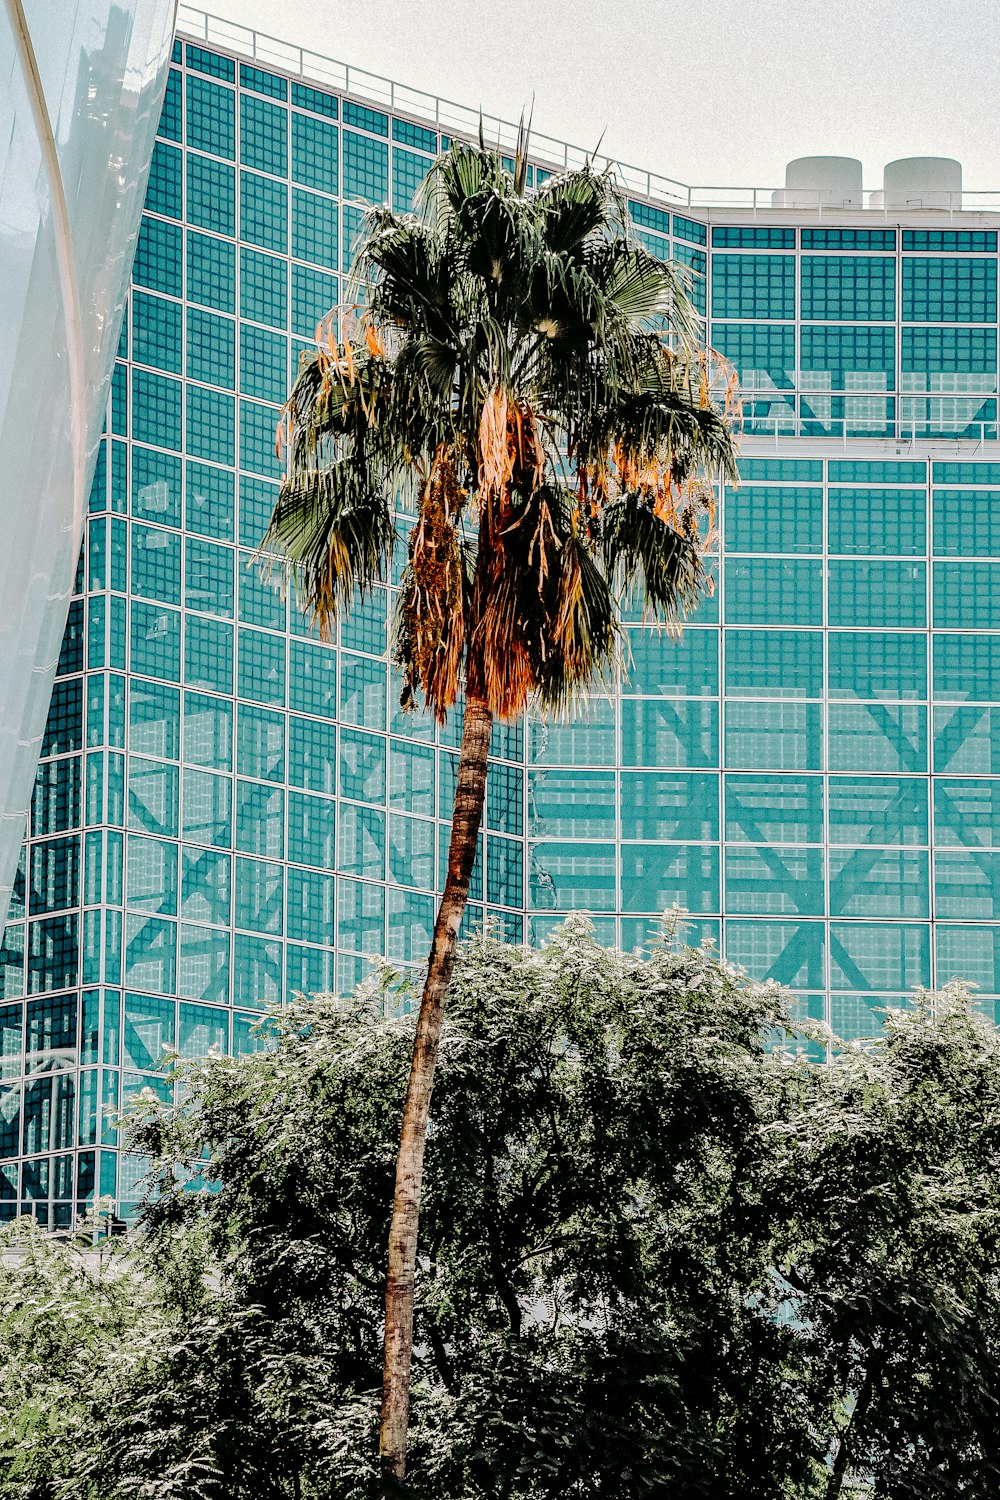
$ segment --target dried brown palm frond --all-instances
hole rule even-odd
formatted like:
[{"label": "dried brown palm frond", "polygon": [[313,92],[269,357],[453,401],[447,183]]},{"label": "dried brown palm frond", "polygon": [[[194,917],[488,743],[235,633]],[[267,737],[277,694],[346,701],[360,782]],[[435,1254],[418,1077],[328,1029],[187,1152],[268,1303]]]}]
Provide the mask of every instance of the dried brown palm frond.
[{"label": "dried brown palm frond", "polygon": [[468,493],[459,485],[451,455],[441,446],[423,485],[417,520],[409,535],[408,564],[401,581],[395,656],[403,674],[409,701],[419,689],[441,723],[459,695],[465,643],[465,596],[467,585],[459,528]]}]

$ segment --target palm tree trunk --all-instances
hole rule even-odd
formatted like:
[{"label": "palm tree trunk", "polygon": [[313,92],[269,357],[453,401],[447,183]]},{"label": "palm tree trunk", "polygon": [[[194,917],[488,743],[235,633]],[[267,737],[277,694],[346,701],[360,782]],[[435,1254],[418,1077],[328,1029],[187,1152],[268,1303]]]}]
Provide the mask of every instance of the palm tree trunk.
[{"label": "palm tree trunk", "polygon": [[839,1438],[837,1452],[832,1465],[827,1487],[827,1500],[836,1500],[841,1495],[852,1457],[851,1441],[855,1428],[863,1422],[874,1393],[875,1383],[881,1368],[881,1361],[873,1354],[855,1401],[851,1415]]},{"label": "palm tree trunk", "polygon": [[428,970],[421,1001],[402,1122],[388,1250],[380,1452],[383,1473],[401,1481],[405,1476],[414,1310],[414,1282],[424,1153],[432,1089],[448,989],[454,964],[458,932],[467,900],[484,802],[493,716],[482,699],[467,696],[449,849],[447,879],[436,920]]}]

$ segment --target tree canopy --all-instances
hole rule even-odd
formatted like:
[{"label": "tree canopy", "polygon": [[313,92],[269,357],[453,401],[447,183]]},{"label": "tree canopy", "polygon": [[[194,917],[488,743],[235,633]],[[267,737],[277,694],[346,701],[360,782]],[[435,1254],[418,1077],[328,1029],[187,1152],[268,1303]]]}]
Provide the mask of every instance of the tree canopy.
[{"label": "tree canopy", "polygon": [[714,480],[736,476],[731,370],[699,343],[702,325],[687,295],[686,269],[658,259],[636,240],[623,196],[610,173],[586,165],[528,189],[523,148],[511,172],[500,152],[457,141],[431,166],[413,214],[382,207],[369,210],[355,265],[357,307],[337,309],[319,330],[316,351],[304,360],[286,407],[285,477],[263,546],[295,580],[301,606],[324,631],[359,592],[388,579],[398,531],[408,553],[397,610],[396,655],[408,704],[418,697],[442,720],[464,690],[499,718],[519,716],[530,697],[546,708],[561,707],[611,671],[617,658],[619,598],[635,594],[655,618],[677,622],[701,597],[708,583],[698,519],[714,510]]},{"label": "tree canopy", "polygon": [[[479,937],[459,951],[432,1112],[416,1311],[414,1387],[406,1494],[444,1500],[668,1496],[673,1500],[829,1500],[859,1492],[878,1500],[998,1493],[1000,1040],[957,987],[890,1013],[878,1043],[833,1046],[822,1065],[796,1035],[778,988],[753,984],[713,954],[666,939],[647,957],[603,950],[577,917],[537,952]],[[376,975],[351,1001],[299,1001],[268,1019],[257,1054],[185,1065],[187,1105],[175,1115],[150,1097],[130,1126],[157,1186],[126,1242],[87,1253],[17,1228],[0,1275],[0,1498],[69,1497],[82,1500],[339,1500],[376,1493],[384,1245],[413,1020],[387,1011],[388,981]]]}]

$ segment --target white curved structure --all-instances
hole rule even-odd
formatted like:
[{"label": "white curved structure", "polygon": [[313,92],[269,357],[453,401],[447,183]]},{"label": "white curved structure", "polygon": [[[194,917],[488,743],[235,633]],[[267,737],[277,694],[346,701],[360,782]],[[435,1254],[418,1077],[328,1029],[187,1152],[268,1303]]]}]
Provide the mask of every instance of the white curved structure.
[{"label": "white curved structure", "polygon": [[21,841],[80,546],[81,532],[170,53],[176,0],[2,0],[0,7],[0,289],[0,558],[0,924],[2,928]]},{"label": "white curved structure", "polygon": [[777,208],[804,208],[815,207],[854,208],[863,206],[862,163],[858,159],[835,156],[812,156],[798,158],[787,163],[785,187],[772,193],[772,207]]},{"label": "white curved structure", "polygon": [[956,209],[962,207],[962,168],[960,162],[952,158],[932,157],[900,158],[884,166],[884,206],[889,209],[930,208]]}]

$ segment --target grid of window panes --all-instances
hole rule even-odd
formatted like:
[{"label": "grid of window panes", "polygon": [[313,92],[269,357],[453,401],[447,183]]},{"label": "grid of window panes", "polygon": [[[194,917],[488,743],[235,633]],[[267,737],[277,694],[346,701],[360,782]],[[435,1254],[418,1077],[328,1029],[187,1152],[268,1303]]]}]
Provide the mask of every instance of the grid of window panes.
[{"label": "grid of window panes", "polygon": [[997,439],[997,231],[980,229],[841,228],[717,226],[712,229],[710,303],[712,344],[739,369],[749,432],[820,437],[956,437],[989,441]]},{"label": "grid of window panes", "polygon": [[992,1016],[1000,993],[1000,752],[1000,487],[1000,463],[753,458],[742,462],[744,484],[723,498],[719,595],[674,644],[650,627],[631,628],[632,671],[616,704],[598,703],[584,729],[534,726],[529,775],[530,895],[536,937],[573,906],[591,908],[607,941],[643,942],[652,929],[648,914],[676,902],[693,914],[694,932],[720,938],[728,956],[757,976],[778,979],[800,996],[804,1010],[846,1037],[873,1033],[881,1006],[900,1003],[914,985],[962,977],[975,981]]},{"label": "grid of window panes", "polygon": [[[374,956],[416,970],[425,954],[443,867],[461,721],[442,730],[399,712],[387,650],[392,588],[372,596],[323,644],[250,566],[277,492],[274,434],[281,400],[319,320],[340,297],[366,203],[406,207],[444,138],[435,130],[198,47],[176,45],[78,576],[14,900],[0,958],[0,1217],[23,1208],[61,1224],[98,1192],[131,1202],[140,1164],[118,1154],[108,1116],[144,1086],[163,1094],[162,1056],[254,1047],[262,1007],[293,992],[351,988]],[[619,693],[571,724],[537,722],[496,733],[468,926],[492,914],[507,937],[541,939],[569,909],[589,909],[601,938],[628,946],[646,941],[657,913],[675,901],[749,971],[781,980],[843,1035],[865,1034],[915,984],[963,974],[979,984],[988,1010],[1000,996],[1000,571],[1000,464],[870,459],[864,443],[906,421],[922,435],[996,436],[996,234],[989,230],[828,229],[706,224],[630,198],[634,231],[653,252],[684,263],[715,343],[740,369],[750,430],[853,439],[839,458],[747,458],[742,488],[723,497],[719,587],[678,643],[636,620],[628,625],[631,667]]]},{"label": "grid of window panes", "polygon": [[[154,158],[75,598],[45,739],[21,872],[2,951],[3,1076],[0,1080],[0,1217],[22,1209],[63,1224],[98,1191],[130,1202],[137,1164],[117,1154],[106,1115],[143,1089],[168,1090],[160,1065],[167,1049],[186,1057],[252,1046],[262,1007],[292,993],[352,988],[379,954],[406,971],[425,959],[444,869],[461,718],[439,731],[423,717],[401,714],[387,652],[392,589],[376,591],[342,623],[335,643],[320,642],[251,564],[277,492],[276,424],[291,377],[320,320],[340,298],[364,206],[387,199],[406,208],[441,142],[436,131],[178,41]],[[524,751],[521,727],[497,730],[468,926],[490,914],[510,939],[524,936]]]}]

